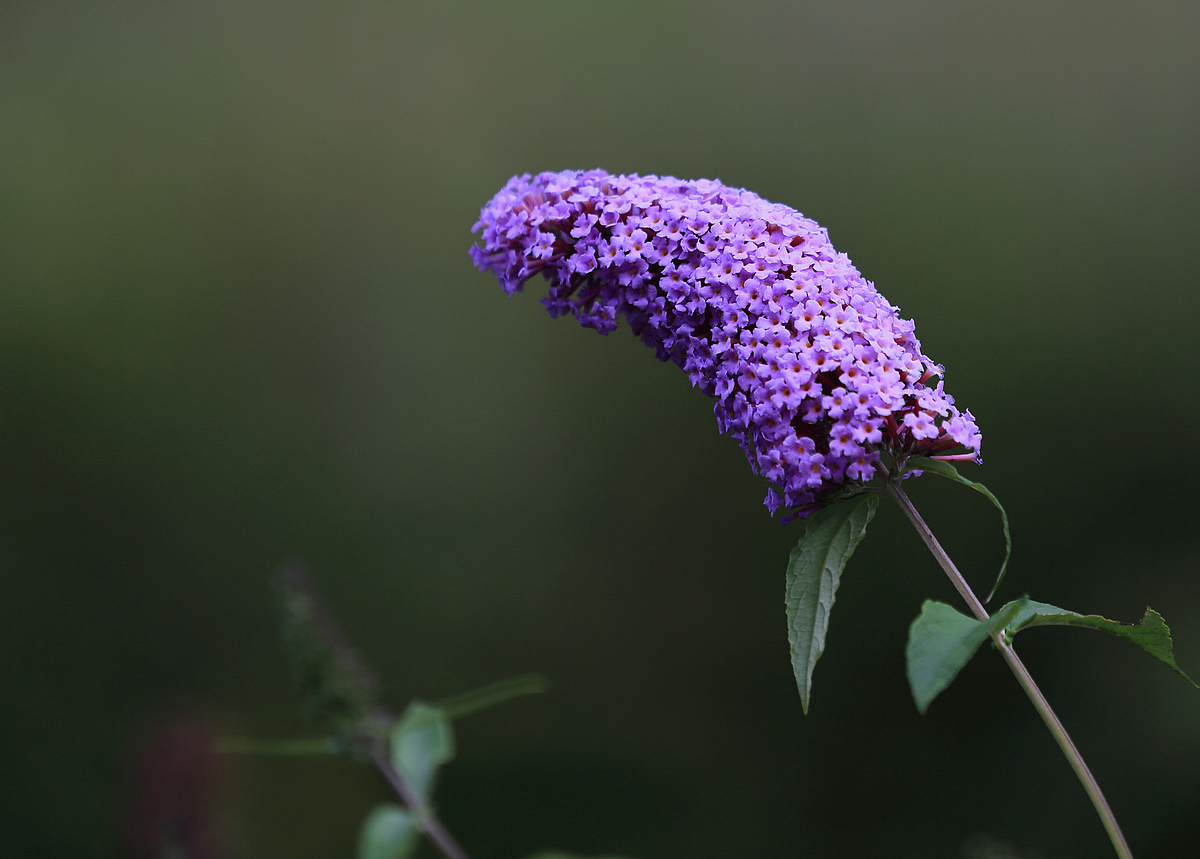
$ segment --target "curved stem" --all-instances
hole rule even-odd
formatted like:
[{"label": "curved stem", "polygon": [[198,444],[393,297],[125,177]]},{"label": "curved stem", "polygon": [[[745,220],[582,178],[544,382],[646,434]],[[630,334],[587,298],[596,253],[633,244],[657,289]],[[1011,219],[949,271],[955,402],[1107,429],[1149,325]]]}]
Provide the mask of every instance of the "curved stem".
[{"label": "curved stem", "polygon": [[[1120,859],[1133,859],[1132,854],[1115,818],[1098,784],[1071,739],[1011,645],[1004,641],[1001,629],[992,634],[992,639],[1068,760],[1096,809]],[[921,538],[978,620],[985,621],[989,619],[989,614],[939,543],[897,481],[888,482],[887,490],[913,524]]]}]

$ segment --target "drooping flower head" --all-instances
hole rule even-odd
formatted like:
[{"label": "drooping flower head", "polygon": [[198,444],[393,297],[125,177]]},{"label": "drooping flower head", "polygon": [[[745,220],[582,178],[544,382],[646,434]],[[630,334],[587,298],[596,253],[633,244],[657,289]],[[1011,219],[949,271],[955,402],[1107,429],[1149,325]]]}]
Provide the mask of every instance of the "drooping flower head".
[{"label": "drooping flower head", "polygon": [[[552,316],[571,314],[584,326],[608,334],[621,315],[660,358],[680,365],[694,385],[713,398],[719,429],[736,437],[754,469],[771,483],[765,503],[772,512],[781,507],[804,514],[818,507],[847,484],[869,481],[876,474],[881,450],[900,458],[915,454],[977,460],[981,438],[970,411],[960,412],[943,389],[941,368],[922,354],[913,328],[830,242],[824,228],[790,208],[715,181],[612,174],[596,171],[515,176],[483,209],[473,231],[482,231],[483,246],[470,249],[477,268],[493,271],[510,295],[539,272],[551,283],[544,304]],[[957,447],[970,453],[946,454]]]}]

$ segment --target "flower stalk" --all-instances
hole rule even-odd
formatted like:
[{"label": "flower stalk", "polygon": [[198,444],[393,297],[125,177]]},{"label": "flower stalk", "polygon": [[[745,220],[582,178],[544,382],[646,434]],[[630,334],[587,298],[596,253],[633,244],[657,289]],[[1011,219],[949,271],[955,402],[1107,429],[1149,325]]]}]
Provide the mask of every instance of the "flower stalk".
[{"label": "flower stalk", "polygon": [[[1098,784],[1069,735],[1010,643],[1005,641],[1002,630],[996,630],[990,636],[1049,730],[1081,782],[1101,819],[1117,854],[1122,859],[1134,859],[1112,811]],[[888,481],[886,490],[904,512],[925,544],[977,619],[982,622],[989,620],[990,616],[936,538],[898,482]]]}]

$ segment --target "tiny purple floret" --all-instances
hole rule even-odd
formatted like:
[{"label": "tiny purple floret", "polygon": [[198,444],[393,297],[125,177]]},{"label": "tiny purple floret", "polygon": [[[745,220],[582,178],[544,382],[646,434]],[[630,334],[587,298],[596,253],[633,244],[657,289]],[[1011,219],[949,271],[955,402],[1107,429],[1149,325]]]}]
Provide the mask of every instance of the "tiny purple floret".
[{"label": "tiny purple floret", "polygon": [[470,249],[477,268],[493,272],[510,295],[540,272],[551,284],[543,303],[553,316],[572,314],[584,326],[608,334],[621,315],[662,361],[672,361],[686,372],[692,384],[714,398],[718,428],[737,438],[755,471],[769,481],[767,508],[804,515],[818,508],[848,484],[865,483],[876,475],[881,450],[898,459],[913,455],[979,461],[981,437],[970,411],[959,411],[942,385],[943,368],[923,355],[911,321],[904,319],[829,241],[826,229],[792,209],[716,181],[610,174],[596,170],[516,176],[484,207],[473,231],[482,231],[483,246]]}]

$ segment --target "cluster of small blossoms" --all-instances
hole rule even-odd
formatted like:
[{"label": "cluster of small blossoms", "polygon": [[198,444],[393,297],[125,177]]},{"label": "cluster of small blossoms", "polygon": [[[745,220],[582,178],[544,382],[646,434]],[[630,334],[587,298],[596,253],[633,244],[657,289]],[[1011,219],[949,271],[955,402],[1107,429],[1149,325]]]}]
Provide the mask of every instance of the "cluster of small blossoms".
[{"label": "cluster of small blossoms", "polygon": [[[514,177],[484,208],[473,230],[482,232],[483,246],[470,249],[477,268],[493,271],[509,295],[539,272],[551,283],[543,303],[553,317],[568,313],[604,335],[615,328],[620,314],[659,357],[681,366],[695,386],[714,398],[719,429],[737,438],[755,470],[771,483],[765,503],[772,512],[781,507],[803,515],[819,506],[846,484],[869,481],[876,473],[881,449],[898,458],[916,454],[947,459],[978,459],[981,437],[969,411],[960,413],[938,379],[944,370],[922,354],[913,328],[830,243],[825,229],[792,209],[715,181],[569,171]],[[969,453],[946,454],[955,447]]]}]

